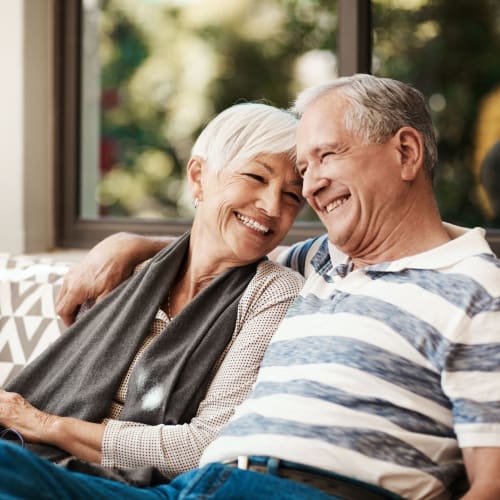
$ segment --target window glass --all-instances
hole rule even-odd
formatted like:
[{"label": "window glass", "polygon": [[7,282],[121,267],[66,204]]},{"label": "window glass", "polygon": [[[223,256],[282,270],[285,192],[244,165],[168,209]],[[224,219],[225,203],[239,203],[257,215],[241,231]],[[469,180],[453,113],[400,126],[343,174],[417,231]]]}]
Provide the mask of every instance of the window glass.
[{"label": "window glass", "polygon": [[[282,107],[288,107],[299,89],[337,75],[335,52],[337,25],[336,1],[299,0],[86,0],[82,2],[83,14],[80,179],[80,216],[87,219],[114,217],[185,219],[192,215],[191,201],[184,182],[184,168],[194,139],[210,118],[225,108],[237,102],[259,100]],[[313,215],[306,211],[301,217],[308,220]]]},{"label": "window glass", "polygon": [[440,159],[436,185],[438,201],[443,217],[448,221],[469,226],[480,225],[500,229],[500,3],[496,0],[454,0],[372,0],[374,33],[373,56],[373,72],[378,75],[393,77],[413,84],[427,96],[437,131]]}]

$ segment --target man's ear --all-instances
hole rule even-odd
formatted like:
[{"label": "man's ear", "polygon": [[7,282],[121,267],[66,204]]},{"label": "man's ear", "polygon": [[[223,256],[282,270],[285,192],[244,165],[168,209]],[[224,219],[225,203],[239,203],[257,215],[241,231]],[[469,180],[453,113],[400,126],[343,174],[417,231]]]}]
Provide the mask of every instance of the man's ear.
[{"label": "man's ear", "polygon": [[205,164],[203,159],[194,155],[190,159],[187,165],[187,177],[190,187],[193,199],[198,199],[200,202],[203,198],[203,188],[202,177],[203,169]]},{"label": "man's ear", "polygon": [[401,127],[396,133],[394,137],[399,156],[399,158],[401,169],[401,178],[405,181],[414,181],[419,171],[423,168],[424,156],[424,145],[422,136],[417,130],[411,127]]}]

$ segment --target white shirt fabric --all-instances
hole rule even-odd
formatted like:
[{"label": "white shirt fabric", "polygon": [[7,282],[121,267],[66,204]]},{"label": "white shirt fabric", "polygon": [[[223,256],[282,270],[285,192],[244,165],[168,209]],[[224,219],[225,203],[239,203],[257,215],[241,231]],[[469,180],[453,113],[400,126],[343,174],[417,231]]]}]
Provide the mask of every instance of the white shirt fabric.
[{"label": "white shirt fabric", "polygon": [[353,270],[349,260],[329,245],[325,236],[296,245],[288,254],[288,262],[308,276],[307,282],[274,337],[264,357],[254,390],[216,440],[205,451],[200,464],[233,459],[239,455],[265,455],[305,464],[348,476],[383,487],[406,498],[451,498],[449,488],[464,471],[460,447],[500,446],[500,264],[491,251],[480,228],[468,231],[446,225],[453,240],[429,251],[399,260]]}]

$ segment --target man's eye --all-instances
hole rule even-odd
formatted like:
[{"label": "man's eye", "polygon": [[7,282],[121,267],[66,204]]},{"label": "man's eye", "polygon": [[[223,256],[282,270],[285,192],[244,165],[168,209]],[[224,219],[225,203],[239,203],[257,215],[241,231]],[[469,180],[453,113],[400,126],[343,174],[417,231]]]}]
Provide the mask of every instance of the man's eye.
[{"label": "man's eye", "polygon": [[328,152],[326,152],[322,154],[320,158],[321,160],[322,161],[323,161],[329,157],[334,155],[335,153],[330,151]]}]

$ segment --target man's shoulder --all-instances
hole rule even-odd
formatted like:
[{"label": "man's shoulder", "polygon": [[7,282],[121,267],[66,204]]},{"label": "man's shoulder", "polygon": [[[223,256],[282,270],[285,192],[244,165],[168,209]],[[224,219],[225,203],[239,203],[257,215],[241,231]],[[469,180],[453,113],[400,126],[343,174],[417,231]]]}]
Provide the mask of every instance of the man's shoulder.
[{"label": "man's shoulder", "polygon": [[[484,295],[483,301],[488,302],[485,297],[489,297],[491,301],[497,302],[497,310],[500,305],[499,299],[500,297],[500,261],[493,253],[481,252],[472,255],[462,261],[457,263],[450,268],[449,272],[458,274],[469,280],[478,287],[480,287],[481,295]],[[468,287],[472,294],[473,286]],[[474,293],[479,295],[479,290]],[[476,300],[480,299],[476,296]]]},{"label": "man's shoulder", "polygon": [[330,258],[328,239],[327,234],[324,234],[302,241],[295,243],[290,247],[281,255],[279,260],[281,264],[293,269],[306,277],[313,271],[317,270],[319,262],[326,263]]},{"label": "man's shoulder", "polygon": [[460,269],[471,275],[481,275],[487,278],[497,279],[500,269],[500,261],[494,253],[486,240],[486,233],[484,228],[476,227],[471,229],[459,228],[463,230],[461,234],[457,234],[450,244],[444,247],[448,252],[451,269]]}]

